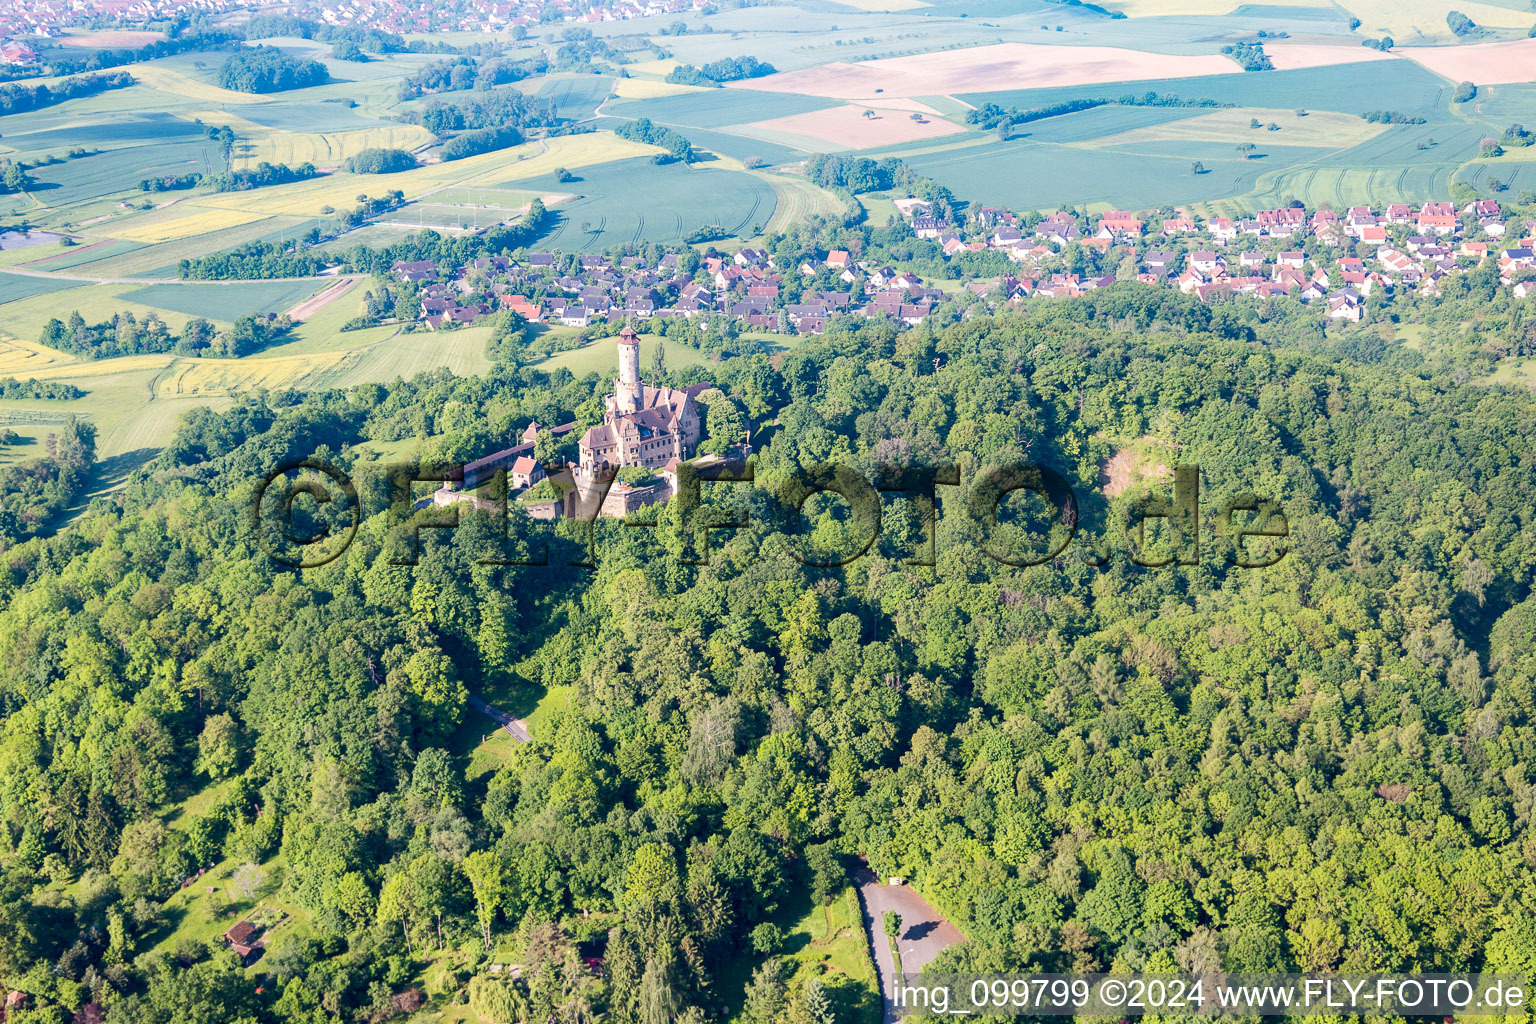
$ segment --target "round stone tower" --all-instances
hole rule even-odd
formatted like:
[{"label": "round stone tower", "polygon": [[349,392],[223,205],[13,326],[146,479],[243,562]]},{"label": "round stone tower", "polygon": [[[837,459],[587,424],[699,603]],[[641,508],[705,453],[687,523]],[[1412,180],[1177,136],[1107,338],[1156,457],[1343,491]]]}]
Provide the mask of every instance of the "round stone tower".
[{"label": "round stone tower", "polygon": [[640,344],[638,334],[627,324],[618,335],[619,376],[615,384],[616,410],[622,414],[637,411],[641,405],[642,384],[640,378]]}]

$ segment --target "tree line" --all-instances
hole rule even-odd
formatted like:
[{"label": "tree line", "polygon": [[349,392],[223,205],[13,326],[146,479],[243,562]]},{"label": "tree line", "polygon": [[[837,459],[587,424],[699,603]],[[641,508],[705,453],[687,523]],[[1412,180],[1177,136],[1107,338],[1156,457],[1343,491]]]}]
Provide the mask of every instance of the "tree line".
[{"label": "tree line", "polygon": [[12,83],[0,85],[0,116],[30,111],[111,90],[129,87],[136,81],[127,71],[106,74],[85,75],[66,78],[51,85],[41,84],[34,86]]},{"label": "tree line", "polygon": [[45,345],[91,359],[101,359],[140,354],[169,352],[178,355],[238,358],[286,340],[291,325],[286,318],[252,314],[239,317],[228,330],[219,331],[206,319],[199,317],[189,320],[179,333],[174,333],[153,311],[140,320],[127,310],[97,324],[88,324],[78,311],[73,311],[65,321],[54,317],[44,325],[40,341]]}]

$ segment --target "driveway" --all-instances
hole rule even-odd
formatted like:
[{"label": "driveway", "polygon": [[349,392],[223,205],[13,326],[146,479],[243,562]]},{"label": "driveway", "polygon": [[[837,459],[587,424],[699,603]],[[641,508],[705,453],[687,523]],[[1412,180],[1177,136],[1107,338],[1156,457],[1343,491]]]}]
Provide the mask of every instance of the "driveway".
[{"label": "driveway", "polygon": [[911,887],[887,885],[866,866],[861,866],[854,876],[863,912],[865,929],[870,942],[883,997],[885,1024],[893,1024],[900,1019],[893,1011],[895,986],[898,982],[883,925],[884,913],[893,910],[901,916],[902,927],[898,942],[904,973],[917,973],[943,950],[964,941],[962,934],[935,910]]},{"label": "driveway", "polygon": [[468,695],[468,702],[474,710],[498,723],[516,742],[523,743],[531,741],[526,722],[515,718],[509,714],[488,704],[471,691]]}]

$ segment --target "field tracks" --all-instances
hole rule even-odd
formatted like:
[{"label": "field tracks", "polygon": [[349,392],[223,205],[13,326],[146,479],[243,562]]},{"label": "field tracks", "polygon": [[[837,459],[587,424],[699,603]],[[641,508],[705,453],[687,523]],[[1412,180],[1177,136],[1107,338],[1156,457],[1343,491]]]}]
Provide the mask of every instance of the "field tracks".
[{"label": "field tracks", "polygon": [[314,295],[293,307],[284,314],[291,320],[297,322],[309,318],[349,291],[362,279],[361,275],[352,275],[338,279]]}]

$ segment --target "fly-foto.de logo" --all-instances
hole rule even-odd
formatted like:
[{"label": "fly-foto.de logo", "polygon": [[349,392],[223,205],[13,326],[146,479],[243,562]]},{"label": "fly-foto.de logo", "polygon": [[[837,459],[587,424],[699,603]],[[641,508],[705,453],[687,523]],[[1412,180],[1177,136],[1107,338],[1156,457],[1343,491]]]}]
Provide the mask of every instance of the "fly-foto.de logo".
[{"label": "fly-foto.de logo", "polygon": [[[551,522],[564,520],[575,526],[573,566],[596,567],[596,522],[603,517],[621,518],[627,528],[671,530],[678,559],[685,564],[708,565],[711,534],[757,527],[765,546],[774,537],[787,555],[812,568],[844,566],[869,553],[881,537],[889,500],[906,499],[902,522],[919,526],[904,542],[906,565],[935,565],[941,514],[964,517],[957,535],[999,564],[1025,569],[1073,556],[1094,567],[1110,562],[1117,542],[1132,563],[1142,567],[1194,566],[1206,559],[1241,569],[1273,566],[1288,553],[1289,523],[1276,500],[1249,493],[1225,498],[1203,512],[1199,467],[1176,466],[1170,494],[1141,493],[1105,506],[1105,527],[1093,534],[1084,529],[1078,495],[1063,476],[1046,466],[1024,461],[983,467],[963,481],[957,465],[880,467],[871,478],[849,467],[830,463],[775,473],[772,482],[758,480],[752,462],[683,463],[648,487],[648,504],[665,502],[669,514],[644,519],[627,515],[632,487],[611,475],[595,480],[554,482],[535,503],[519,499],[504,469],[473,491],[464,490],[464,467],[406,463],[383,466],[370,473],[361,488],[347,471],[324,459],[306,458],[279,465],[257,482],[248,507],[247,524],[262,551],[277,563],[294,568],[317,568],[339,557],[352,544],[364,517],[388,516],[395,564],[416,565],[423,530],[457,530],[472,516],[483,517],[479,536],[492,542],[480,564],[550,565]],[[843,506],[833,542],[815,528],[807,509],[813,501]],[[745,503],[757,508],[758,523],[743,504],[715,500],[717,487],[757,487],[772,500]],[[421,484],[438,485],[430,497],[419,494]],[[573,530],[562,533],[570,547]]]}]

